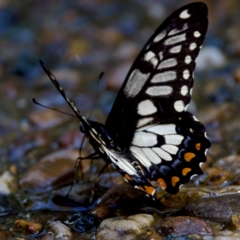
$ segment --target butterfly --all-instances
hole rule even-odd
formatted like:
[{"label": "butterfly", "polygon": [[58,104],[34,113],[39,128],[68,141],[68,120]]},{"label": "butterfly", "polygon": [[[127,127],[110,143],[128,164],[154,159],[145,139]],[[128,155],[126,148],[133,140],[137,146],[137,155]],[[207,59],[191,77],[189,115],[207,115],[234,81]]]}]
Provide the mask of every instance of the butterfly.
[{"label": "butterfly", "polygon": [[186,111],[191,98],[194,76],[195,61],[204,40],[208,24],[207,14],[208,10],[204,3],[196,2],[182,7],[174,12],[161,24],[150,38],[141,51],[130,69],[107,118],[105,125],[88,119],[83,115],[68,96],[52,74],[40,60],[40,62],[47,75],[72,109],[81,122],[80,130],[84,133],[95,151],[89,158],[101,158],[106,161],[106,165],[112,164],[132,186],[145,192],[147,196],[154,198],[155,188],[151,182],[158,182],[160,187],[171,194],[176,194],[182,184],[189,182],[192,176],[202,174],[200,164],[206,161],[206,153],[211,144],[206,135],[205,127],[190,113]]}]

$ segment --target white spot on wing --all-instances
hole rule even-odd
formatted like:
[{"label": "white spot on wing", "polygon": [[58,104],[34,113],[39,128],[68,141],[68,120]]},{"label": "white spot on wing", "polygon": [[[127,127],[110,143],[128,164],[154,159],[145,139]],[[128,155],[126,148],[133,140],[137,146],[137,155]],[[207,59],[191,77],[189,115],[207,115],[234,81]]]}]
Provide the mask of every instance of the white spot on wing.
[{"label": "white spot on wing", "polygon": [[152,83],[165,82],[173,80],[177,79],[176,78],[176,72],[174,71],[164,71],[166,72],[159,73],[154,75],[152,79],[151,80]]},{"label": "white spot on wing", "polygon": [[188,88],[185,84],[184,86],[182,86],[180,91],[183,96],[186,96],[188,92]]},{"label": "white spot on wing", "polygon": [[197,44],[195,43],[191,43],[189,47],[190,50],[194,50],[197,46]]},{"label": "white spot on wing", "polygon": [[183,78],[187,80],[188,78],[189,80],[190,74],[188,69],[187,69],[183,71]]},{"label": "white spot on wing", "polygon": [[158,42],[163,39],[166,35],[166,31],[163,31],[157,35],[154,39],[153,42]]},{"label": "white spot on wing", "polygon": [[131,74],[124,89],[124,93],[129,97],[135,97],[140,91],[147,80],[149,76],[150,73],[146,74],[141,73],[138,69],[135,69]]},{"label": "white spot on wing", "polygon": [[163,58],[163,52],[159,52],[159,59],[162,60]]},{"label": "white spot on wing", "polygon": [[186,40],[186,33],[181,34],[176,36],[174,36],[165,40],[164,43],[166,45],[171,45],[176,43],[181,42]]},{"label": "white spot on wing", "polygon": [[204,153],[206,157],[208,149],[206,149]]},{"label": "white spot on wing", "polygon": [[157,59],[155,54],[151,51],[147,52],[144,56],[144,60],[149,62],[153,65],[154,69],[158,63],[158,59]]},{"label": "white spot on wing", "polygon": [[149,118],[143,118],[139,120],[137,124],[137,128],[138,128],[147,124],[153,120],[153,118],[151,117],[147,117]]},{"label": "white spot on wing", "polygon": [[142,148],[142,150],[148,158],[152,163],[157,164],[161,163],[162,160],[161,159],[152,149],[148,148]]},{"label": "white spot on wing", "polygon": [[166,135],[164,136],[165,142],[166,144],[177,145],[181,144],[182,141],[184,137],[182,135],[174,134],[172,135]]},{"label": "white spot on wing", "polygon": [[172,67],[178,64],[177,63],[177,62],[175,58],[172,58],[168,59],[164,61],[162,61],[158,67],[158,69],[160,69]]},{"label": "white spot on wing", "polygon": [[184,60],[186,64],[187,64],[191,63],[192,59],[190,55],[188,55],[184,58],[186,59]]},{"label": "white spot on wing", "polygon": [[132,144],[136,146],[143,147],[153,146],[157,144],[158,143],[157,139],[157,135],[156,135],[152,133],[144,132],[140,131],[136,131],[138,132],[135,132],[134,137],[132,143]]},{"label": "white spot on wing", "polygon": [[148,158],[145,155],[142,151],[141,148],[135,147],[131,147],[130,149],[133,154],[144,166],[148,168],[152,165]]},{"label": "white spot on wing", "polygon": [[179,148],[173,145],[165,144],[161,146],[161,148],[171,154],[175,155],[177,153],[178,149]]},{"label": "white spot on wing", "polygon": [[173,91],[172,87],[168,86],[155,86],[153,87],[149,87],[146,92],[148,95],[155,96],[164,96],[168,95]]},{"label": "white spot on wing", "polygon": [[187,23],[184,24],[182,29],[179,29],[175,28],[171,30],[168,34],[168,36],[174,35],[187,29],[188,27]]},{"label": "white spot on wing", "polygon": [[184,102],[181,100],[177,100],[179,101],[175,101],[174,105],[174,109],[178,112],[182,112],[184,109]]},{"label": "white spot on wing", "polygon": [[155,133],[160,135],[175,134],[176,132],[176,125],[174,124],[161,124],[163,125],[158,125],[151,127],[147,129],[145,129],[149,132]]},{"label": "white spot on wing", "polygon": [[182,11],[179,16],[181,19],[186,19],[190,17],[191,16],[188,12],[188,9],[187,9],[183,11]]},{"label": "white spot on wing", "polygon": [[152,114],[156,112],[157,112],[157,108],[154,105],[152,101],[149,100],[145,100],[141,102],[138,105],[138,114],[142,116],[144,116]]},{"label": "white spot on wing", "polygon": [[200,122],[199,121],[193,114],[193,117],[194,121]]},{"label": "white spot on wing", "polygon": [[144,56],[144,60],[147,61],[148,61],[152,58],[155,57],[155,53],[151,52],[153,51],[148,51]]},{"label": "white spot on wing", "polygon": [[201,33],[199,31],[195,31],[193,34],[195,38],[196,37],[197,38],[201,36]]},{"label": "white spot on wing", "polygon": [[158,154],[160,157],[161,158],[166,161],[171,161],[172,159],[171,155],[166,152],[160,148],[152,148],[154,152]]},{"label": "white spot on wing", "polygon": [[181,50],[182,46],[181,45],[177,45],[179,46],[172,47],[169,52],[172,53],[179,53]]}]

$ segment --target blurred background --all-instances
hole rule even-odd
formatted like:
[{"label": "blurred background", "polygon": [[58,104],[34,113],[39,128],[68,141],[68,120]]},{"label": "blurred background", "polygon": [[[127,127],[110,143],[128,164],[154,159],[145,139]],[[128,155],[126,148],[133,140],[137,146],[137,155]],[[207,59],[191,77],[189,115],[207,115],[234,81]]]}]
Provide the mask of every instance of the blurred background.
[{"label": "blurred background", "polygon": [[[91,115],[100,122],[104,122],[116,95],[133,61],[144,44],[155,30],[167,16],[182,5],[192,2],[187,0],[175,1],[171,0],[165,1],[106,1],[97,0],[81,1],[14,1],[0,0],[0,135],[1,172],[13,165],[17,165],[19,169],[23,170],[50,151],[61,148],[71,147],[78,148],[80,144],[81,136],[78,129],[79,122],[75,118],[38,106],[32,102],[32,98],[45,105],[70,113],[71,111],[43,71],[39,63],[40,58],[52,71],[79,108],[87,116]],[[240,77],[240,2],[236,0],[203,1],[209,6],[209,27],[205,42],[197,62],[195,87],[193,93],[193,102],[189,109],[206,125],[213,146],[209,154],[216,158],[239,151],[238,143],[240,134],[239,111],[235,111],[240,105],[240,89],[239,85]],[[105,74],[99,82],[98,77],[102,70]],[[225,129],[221,123],[223,117]]]}]

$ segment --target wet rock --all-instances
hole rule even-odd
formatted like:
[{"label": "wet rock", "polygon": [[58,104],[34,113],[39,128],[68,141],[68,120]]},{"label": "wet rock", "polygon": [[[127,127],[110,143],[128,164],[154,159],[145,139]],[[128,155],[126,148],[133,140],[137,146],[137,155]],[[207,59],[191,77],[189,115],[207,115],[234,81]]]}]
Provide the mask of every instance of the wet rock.
[{"label": "wet rock", "polygon": [[69,218],[66,222],[69,226],[70,224],[74,230],[81,233],[85,233],[85,232],[89,231],[97,226],[98,222],[96,217],[90,214],[86,213],[82,213],[78,214],[75,214]]},{"label": "wet rock", "polygon": [[239,233],[240,227],[240,215],[232,214],[234,215],[231,215],[230,222],[231,228],[232,226],[233,231],[238,231]]},{"label": "wet rock", "polygon": [[239,203],[240,201],[240,194],[236,193],[235,194],[233,193],[234,194],[229,194],[225,195],[221,194],[222,195],[218,194],[218,197],[213,197],[203,198],[190,203],[185,207],[186,211],[189,215],[194,216],[216,222],[223,222],[221,223],[229,222],[233,214],[240,215]]},{"label": "wet rock", "polygon": [[67,149],[65,150],[61,150],[50,154],[44,157],[38,161],[38,163],[31,167],[24,175],[19,182],[22,189],[44,189],[55,185],[62,184],[67,181],[72,181],[73,177],[73,173],[75,164],[79,154],[78,150]]},{"label": "wet rock", "polygon": [[7,171],[3,172],[0,176],[0,194],[7,195],[14,192],[15,190],[16,192],[17,186],[17,182],[15,178],[9,171]]},{"label": "wet rock", "polygon": [[[52,201],[54,204],[55,208],[59,210],[63,209],[68,210],[80,212],[85,212],[93,208],[95,202],[91,203],[90,204],[90,200],[92,188],[92,183],[90,182],[85,182],[81,181],[80,183],[72,185],[67,186],[53,191],[54,197],[53,196]],[[96,197],[98,196],[96,193]]]},{"label": "wet rock", "polygon": [[235,233],[231,231],[227,230],[222,230],[224,231],[221,231],[217,233],[216,234],[214,240],[236,240],[240,239],[240,233],[237,232]]},{"label": "wet rock", "polygon": [[10,232],[6,231],[0,230],[0,239],[2,240],[6,240],[10,239]]},{"label": "wet rock", "polygon": [[227,184],[229,182],[230,174],[229,172],[222,169],[221,170],[216,168],[208,168],[207,170],[206,168],[205,174],[208,176],[205,179],[204,183],[210,185],[219,186],[223,186]]},{"label": "wet rock", "polygon": [[240,183],[240,155],[231,155],[220,159],[212,165],[215,167],[221,172],[224,171],[228,173],[228,177],[226,180],[231,184],[239,185]]},{"label": "wet rock", "polygon": [[191,234],[210,235],[212,235],[212,232],[207,223],[200,219],[194,217],[184,216],[179,216],[175,217],[166,217],[162,223],[160,225],[159,231],[164,235],[172,235],[183,236]]},{"label": "wet rock", "polygon": [[59,240],[69,240],[73,239],[73,236],[71,230],[64,224],[59,221],[54,221],[56,222],[51,222],[48,227],[47,230],[48,232],[52,232],[54,236],[54,239]]},{"label": "wet rock", "polygon": [[147,214],[136,214],[138,215],[133,215],[126,218],[122,217],[114,218],[110,218],[105,220],[100,224],[99,229],[96,235],[96,239],[99,240],[113,240],[111,239],[120,240],[128,240],[132,239],[137,238],[138,235],[143,234],[151,234],[148,229],[149,229],[154,220],[154,219],[151,215]]},{"label": "wet rock", "polygon": [[23,220],[16,220],[13,227],[14,231],[19,232],[27,233],[32,234],[36,234],[40,233],[43,229],[43,226],[41,224],[34,222]]},{"label": "wet rock", "polygon": [[122,185],[114,186],[107,191],[102,197],[98,199],[97,204],[93,210],[90,212],[95,215],[96,215],[101,218],[102,217],[106,217],[108,214],[112,216],[120,212],[122,216],[123,215],[128,215],[136,213],[139,209],[145,205],[150,204],[154,205],[155,203],[160,208],[160,204],[154,202],[143,193],[143,192],[133,188],[133,187],[128,184],[120,184]]},{"label": "wet rock", "polygon": [[231,155],[226,157],[225,157],[218,160],[213,166],[219,169],[223,169],[228,172],[230,173],[231,172],[237,174],[239,174],[240,172],[240,155]]},{"label": "wet rock", "polygon": [[54,240],[54,236],[53,233],[48,233],[44,235],[41,239],[42,240]]},{"label": "wet rock", "polygon": [[197,187],[199,188],[191,188],[188,186],[184,187],[182,187],[178,193],[174,195],[171,195],[167,193],[164,191],[160,191],[156,193],[156,198],[159,199],[160,202],[164,208],[164,210],[173,211],[171,212],[182,210],[189,202],[194,201],[202,197],[210,196],[209,195],[211,192],[211,190],[207,189],[203,187],[203,188]]}]

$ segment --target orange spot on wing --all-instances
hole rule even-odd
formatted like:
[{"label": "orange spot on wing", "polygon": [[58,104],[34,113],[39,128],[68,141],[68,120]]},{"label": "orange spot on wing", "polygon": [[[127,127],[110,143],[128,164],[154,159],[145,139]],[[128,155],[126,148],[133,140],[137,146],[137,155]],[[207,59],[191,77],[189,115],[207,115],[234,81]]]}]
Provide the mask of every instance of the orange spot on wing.
[{"label": "orange spot on wing", "polygon": [[192,170],[193,169],[189,168],[184,168],[182,171],[182,175],[184,176],[188,175],[186,174]]},{"label": "orange spot on wing", "polygon": [[188,152],[184,154],[184,159],[188,162],[190,162],[192,159],[193,158],[196,156],[194,153]]},{"label": "orange spot on wing", "polygon": [[145,191],[145,189],[143,187],[139,186],[138,186],[140,190]]},{"label": "orange spot on wing", "polygon": [[158,179],[157,180],[157,181],[160,185],[162,189],[166,189],[167,186],[165,181],[161,178],[160,178]]},{"label": "orange spot on wing", "polygon": [[146,186],[148,185],[144,186],[144,188],[148,194],[153,195],[154,195],[155,191],[155,189],[151,186]]},{"label": "orange spot on wing", "polygon": [[171,179],[172,186],[175,187],[177,182],[180,180],[179,177],[175,176],[174,175]]},{"label": "orange spot on wing", "polygon": [[132,178],[127,174],[124,175],[124,176],[127,180],[132,181]]},{"label": "orange spot on wing", "polygon": [[198,142],[195,146],[197,150],[200,150],[201,146],[200,142],[199,144]]}]

